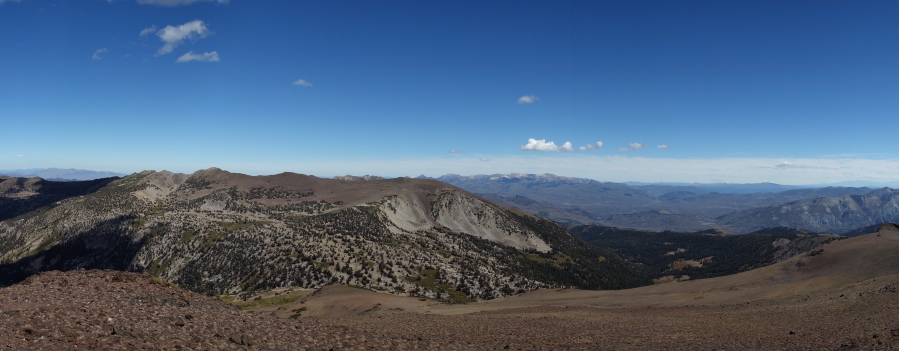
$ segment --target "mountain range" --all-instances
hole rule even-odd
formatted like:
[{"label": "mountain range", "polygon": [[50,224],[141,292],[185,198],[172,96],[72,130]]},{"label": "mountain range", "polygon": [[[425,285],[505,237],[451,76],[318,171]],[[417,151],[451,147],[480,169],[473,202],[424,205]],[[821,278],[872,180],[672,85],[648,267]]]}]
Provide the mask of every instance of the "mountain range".
[{"label": "mountain range", "polygon": [[860,227],[875,225],[885,222],[897,221],[899,217],[899,190],[887,188],[882,188],[863,194],[819,197],[803,199],[784,204],[744,210],[735,212],[718,218],[717,223],[739,231],[747,231],[760,229],[767,226],[787,226],[797,228],[802,228],[814,231],[824,231],[840,233],[849,232]]},{"label": "mountain range", "polygon": [[[889,188],[876,189],[861,187],[792,188],[770,184],[748,185],[695,184],[687,185],[632,185],[558,176],[550,174],[504,174],[463,176],[449,174],[435,179],[463,188],[495,203],[520,209],[571,226],[591,224],[655,231],[696,231],[714,228],[734,233],[747,233],[764,228],[783,226],[805,229],[818,232],[845,233],[861,227],[899,220],[897,191]],[[765,192],[746,192],[754,189],[765,189]],[[716,190],[734,191],[729,193]]]},{"label": "mountain range", "polygon": [[617,256],[612,251],[587,244],[555,223],[517,210],[495,205],[459,188],[433,180],[409,179],[325,179],[291,173],[268,176],[247,176],[213,168],[189,174],[147,171],[123,177],[83,182],[55,182],[23,178],[0,178],[8,215],[0,223],[0,276],[8,285],[41,271],[92,268],[123,270],[148,273],[194,291],[210,294],[241,293],[287,286],[311,288],[337,283],[458,302],[499,297],[540,288],[575,287],[594,289],[623,288],[647,284],[649,278],[644,269]]},{"label": "mountain range", "polygon": [[74,169],[46,168],[40,168],[36,169],[12,170],[0,170],[0,176],[21,177],[27,178],[34,177],[38,177],[46,180],[65,181],[91,180],[114,177],[122,177],[126,174],[104,171],[97,171]]},{"label": "mountain range", "polygon": [[[254,177],[213,168],[186,174],[153,171],[87,181],[51,181],[38,178],[0,177],[0,286],[0,346],[22,350],[93,349],[415,349],[891,349],[899,346],[894,307],[899,284],[899,226],[888,224],[855,228],[850,238],[780,225],[733,236],[733,227],[746,232],[770,222],[773,213],[781,222],[849,226],[892,217],[896,193],[891,189],[793,189],[777,193],[728,194],[667,186],[645,187],[548,176],[511,175],[488,180],[485,189],[498,183],[508,192],[476,194],[438,180],[344,176],[327,179],[292,173]],[[695,211],[728,203],[732,207],[800,197],[780,204],[731,211],[693,232],[651,231],[590,224],[564,226],[526,212],[489,202],[493,198],[527,208],[551,209],[560,215],[591,217],[587,210],[548,206],[516,192],[529,190],[548,199],[606,193],[593,199],[612,209],[619,195],[636,206],[649,197],[657,204],[689,203]],[[624,214],[630,219],[653,220],[647,213],[676,218],[673,208]],[[862,194],[833,195],[848,191]]]}]

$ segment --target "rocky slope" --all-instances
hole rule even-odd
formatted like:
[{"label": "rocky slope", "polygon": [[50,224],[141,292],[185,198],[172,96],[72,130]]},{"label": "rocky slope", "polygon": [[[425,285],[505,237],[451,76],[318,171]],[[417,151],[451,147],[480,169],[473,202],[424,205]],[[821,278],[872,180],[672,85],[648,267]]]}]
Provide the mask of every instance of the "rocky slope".
[{"label": "rocky slope", "polygon": [[307,349],[324,350],[345,345],[360,345],[366,342],[365,334],[347,332],[349,328],[328,326],[310,321],[281,320],[245,313],[234,307],[204,296],[179,289],[145,275],[115,271],[44,272],[10,288],[0,289],[0,349],[9,350],[204,350],[270,350]]},{"label": "rocky slope", "polygon": [[286,286],[317,287],[333,283],[357,285],[395,293],[433,297],[456,302],[494,298],[545,287],[621,288],[648,283],[643,271],[607,250],[591,247],[556,224],[518,211],[498,206],[457,188],[434,180],[396,179],[341,180],[319,178],[292,173],[255,177],[210,168],[190,175],[147,171],[110,182],[89,195],[70,197],[0,223],[0,275],[9,284],[41,271],[98,268],[146,272],[194,291],[210,294],[231,294]]},{"label": "rocky slope", "polygon": [[852,195],[820,197],[799,200],[781,205],[756,208],[737,212],[723,216],[716,222],[736,232],[747,232],[766,227],[783,226],[808,229],[814,231],[839,233],[848,232],[861,227],[866,227],[899,220],[899,190],[887,188],[883,188],[863,195]]},{"label": "rocky slope", "polygon": [[49,181],[39,178],[21,178],[0,176],[0,221],[8,219],[71,197],[86,195],[104,186],[117,178],[107,178],[88,181],[66,182]]}]

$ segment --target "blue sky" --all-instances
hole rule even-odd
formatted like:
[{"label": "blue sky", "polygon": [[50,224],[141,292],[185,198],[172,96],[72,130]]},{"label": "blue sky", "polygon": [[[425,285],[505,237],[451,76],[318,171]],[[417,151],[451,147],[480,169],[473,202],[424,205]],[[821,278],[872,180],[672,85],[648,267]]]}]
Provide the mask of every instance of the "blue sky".
[{"label": "blue sky", "polygon": [[549,173],[611,181],[817,184],[850,181],[899,183],[899,138],[894,137],[899,98],[899,2],[889,1],[452,1],[377,1],[119,0],[0,0],[0,124],[0,169],[77,168],[129,173],[147,169],[189,172],[213,166],[249,174],[271,174],[287,171],[317,175],[368,174],[387,176],[512,173]]}]

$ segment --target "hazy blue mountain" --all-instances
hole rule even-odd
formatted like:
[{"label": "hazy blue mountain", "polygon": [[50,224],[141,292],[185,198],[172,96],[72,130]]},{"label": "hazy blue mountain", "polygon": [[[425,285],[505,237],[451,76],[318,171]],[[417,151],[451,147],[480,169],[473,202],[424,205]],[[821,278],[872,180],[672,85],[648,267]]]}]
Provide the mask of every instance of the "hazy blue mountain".
[{"label": "hazy blue mountain", "polygon": [[726,215],[718,219],[717,223],[737,232],[747,232],[766,227],[783,226],[805,229],[822,232],[841,233],[853,231],[861,227],[878,225],[887,222],[894,222],[899,221],[899,190],[888,188],[875,190],[863,195],[823,196],[803,199],[779,205],[769,206],[745,210]]},{"label": "hazy blue mountain", "polygon": [[[753,184],[699,184],[677,185],[670,184],[634,185],[560,176],[549,174],[501,174],[464,176],[449,174],[434,179],[454,185],[504,205],[514,207],[570,226],[584,224],[598,224],[658,231],[667,230],[692,231],[719,227],[716,218],[738,211],[785,204],[789,202],[818,197],[864,195],[870,193],[874,189],[862,187],[858,188],[840,187],[805,188],[767,183]],[[761,227],[777,226],[782,224],[768,223]]]},{"label": "hazy blue mountain", "polygon": [[48,180],[63,180],[67,181],[74,180],[90,180],[114,177],[124,177],[126,174],[104,171],[99,171],[72,169],[49,168],[45,169],[4,170],[0,170],[0,175],[15,177],[21,177],[25,178],[36,177],[42,178]]},{"label": "hazy blue mountain", "polygon": [[674,191],[690,189],[694,189],[699,190],[693,192],[713,192],[739,194],[756,193],[774,193],[797,189],[814,188],[811,186],[802,186],[784,185],[772,183],[749,183],[745,184],[729,183],[652,183],[626,182],[626,184],[643,188],[648,190],[661,191]]}]

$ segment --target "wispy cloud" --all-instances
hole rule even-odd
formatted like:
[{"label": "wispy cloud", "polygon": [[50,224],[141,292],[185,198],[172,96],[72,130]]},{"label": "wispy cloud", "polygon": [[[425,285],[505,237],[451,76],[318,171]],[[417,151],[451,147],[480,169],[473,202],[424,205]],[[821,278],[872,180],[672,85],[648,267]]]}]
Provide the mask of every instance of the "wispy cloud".
[{"label": "wispy cloud", "polygon": [[534,95],[525,95],[518,98],[517,102],[520,104],[530,104],[535,102],[539,100],[539,97],[538,97]]},{"label": "wispy cloud", "polygon": [[579,147],[578,149],[581,150],[586,150],[599,149],[603,147],[603,142],[599,141],[594,144],[591,144]]},{"label": "wispy cloud", "polygon": [[177,58],[176,62],[188,62],[192,61],[213,62],[217,62],[220,60],[218,55],[216,51],[210,52],[206,52],[202,54],[195,54],[191,51]]},{"label": "wispy cloud", "polygon": [[635,149],[628,147],[620,147],[616,149],[617,151],[626,152],[630,152],[635,151]]},{"label": "wispy cloud", "polygon": [[774,168],[781,169],[835,169],[829,166],[816,165],[800,164],[796,164],[788,161],[784,161],[774,166]]},{"label": "wispy cloud", "polygon": [[521,146],[520,149],[527,151],[551,152],[572,151],[582,150],[580,151],[598,149],[603,147],[603,143],[601,141],[591,144],[574,148],[571,142],[566,142],[561,145],[557,145],[552,141],[547,142],[546,139],[537,139],[529,138],[527,144]]},{"label": "wispy cloud", "polygon": [[187,5],[198,2],[215,2],[221,4],[226,4],[230,2],[229,0],[137,0],[137,3],[142,4],[154,5],[161,6],[174,6]]},{"label": "wispy cloud", "polygon": [[635,149],[640,149],[645,148],[649,145],[641,143],[640,143],[630,143],[629,146],[630,148]]},{"label": "wispy cloud", "polygon": [[92,58],[94,60],[101,60],[103,59],[102,55],[108,52],[108,49],[106,48],[102,48],[97,50],[93,53]]},{"label": "wispy cloud", "polygon": [[[314,85],[310,82],[303,79],[299,79],[292,83],[295,85],[309,87],[313,86]],[[327,89],[327,86],[326,87]]]},{"label": "wispy cloud", "polygon": [[452,149],[447,152],[455,154],[461,153],[463,153],[466,151],[462,150]]},{"label": "wispy cloud", "polygon": [[669,147],[670,146],[666,145],[662,144],[664,145],[658,145],[657,148],[660,149],[668,149]]},{"label": "wispy cloud", "polygon": [[[18,158],[23,158],[27,156],[25,155],[20,154],[15,156]],[[0,2],[2,2],[1,0]]]},{"label": "wispy cloud", "polygon": [[154,24],[153,26],[144,29],[140,32],[140,36],[142,37],[145,37],[156,32],[157,30],[157,28]]},{"label": "wispy cloud", "polygon": [[[195,20],[175,27],[170,25],[156,32],[157,36],[162,40],[164,44],[157,52],[156,56],[167,54],[173,51],[175,47],[179,46],[186,40],[203,38],[211,34],[211,32],[202,20]],[[142,35],[151,28],[146,28],[141,33]]]},{"label": "wispy cloud", "polygon": [[22,0],[0,0],[0,4],[4,3],[5,2],[19,2]]}]

